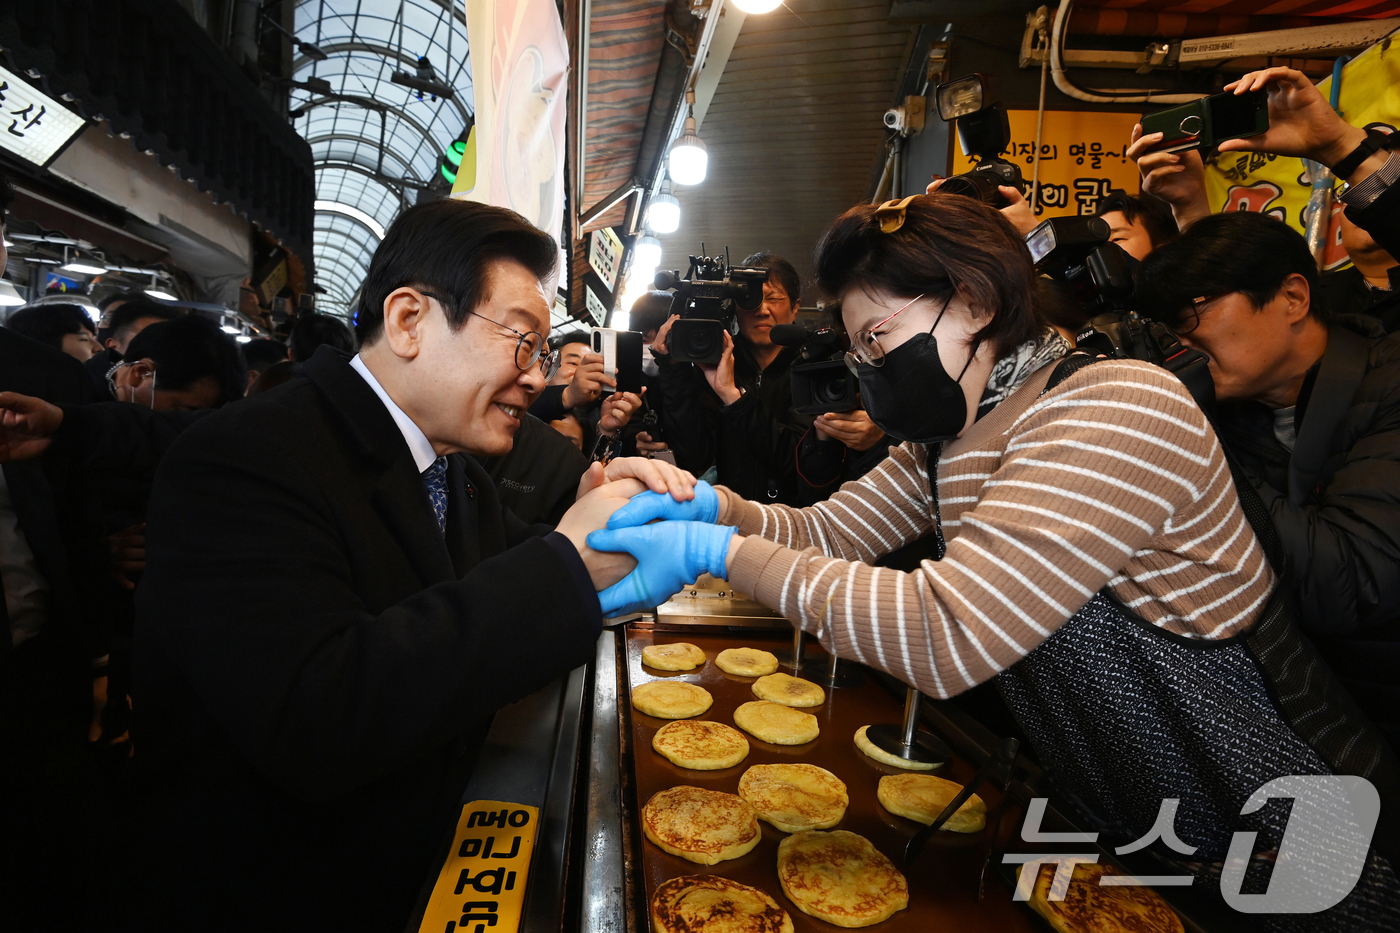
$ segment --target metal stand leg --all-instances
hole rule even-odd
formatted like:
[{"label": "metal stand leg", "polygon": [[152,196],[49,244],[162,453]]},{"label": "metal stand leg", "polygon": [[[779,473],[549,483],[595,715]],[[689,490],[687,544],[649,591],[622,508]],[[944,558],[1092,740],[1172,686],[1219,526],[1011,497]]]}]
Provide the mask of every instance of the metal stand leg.
[{"label": "metal stand leg", "polygon": [[792,647],[788,650],[784,650],[775,652],[780,664],[791,669],[791,673],[795,676],[800,675],[803,665],[808,663],[805,657],[806,639],[806,633],[799,627],[794,625],[793,632]]},{"label": "metal stand leg", "polygon": [[952,759],[952,751],[944,742],[927,732],[918,729],[921,694],[912,687],[907,690],[903,724],[879,724],[870,726],[866,734],[873,744],[887,753],[906,760],[924,763],[944,763]]},{"label": "metal stand leg", "polygon": [[864,674],[858,666],[843,661],[834,654],[830,654],[826,665],[822,673],[812,672],[812,679],[826,687],[838,689],[855,688],[861,686],[865,680]]}]

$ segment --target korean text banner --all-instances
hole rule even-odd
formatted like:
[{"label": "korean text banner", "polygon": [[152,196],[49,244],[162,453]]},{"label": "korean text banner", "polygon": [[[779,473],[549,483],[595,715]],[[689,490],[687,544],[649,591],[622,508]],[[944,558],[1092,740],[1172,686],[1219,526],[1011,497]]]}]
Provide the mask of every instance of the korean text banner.
[{"label": "korean text banner", "polygon": [[[1213,211],[1248,210],[1268,212],[1302,232],[1307,224],[1306,210],[1311,192],[1311,180],[1301,159],[1255,153],[1225,153],[1206,167],[1207,190]],[[1393,131],[1400,123],[1400,49],[1387,40],[1372,46],[1343,67],[1339,101],[1340,114],[1352,125]],[[1323,260],[1324,269],[1338,269],[1350,262],[1340,239],[1340,203],[1334,200]],[[1332,79],[1327,78],[1317,84],[1323,97],[1330,100]]]},{"label": "korean text banner", "polygon": [[[1138,118],[1133,114],[1066,111],[1045,111],[1039,174],[1041,195],[1036,211],[1037,216],[1092,215],[1100,199],[1111,189],[1120,188],[1135,194],[1139,189],[1139,176],[1135,164],[1125,156],[1132,129]],[[1008,113],[1012,142],[1000,155],[1020,168],[1028,186],[1032,178],[1037,122],[1037,110],[1013,110]],[[968,171],[974,163],[962,152],[954,134],[950,174]]]},{"label": "korean text banner", "polygon": [[[486,0],[466,4],[476,119],[469,146],[475,146],[475,171],[459,171],[451,195],[509,208],[559,239],[564,211],[564,165],[567,104],[568,48],[556,6],[552,0]],[[471,151],[462,159],[465,170],[471,161]]]}]

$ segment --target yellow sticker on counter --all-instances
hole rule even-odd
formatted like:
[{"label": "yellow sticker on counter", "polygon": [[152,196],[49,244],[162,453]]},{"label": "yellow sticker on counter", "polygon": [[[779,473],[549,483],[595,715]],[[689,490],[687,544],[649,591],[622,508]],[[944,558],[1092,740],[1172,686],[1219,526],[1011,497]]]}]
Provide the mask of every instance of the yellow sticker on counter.
[{"label": "yellow sticker on counter", "polygon": [[434,888],[418,933],[507,933],[516,933],[520,923],[539,813],[535,807],[500,801],[476,801],[462,808],[451,850]]}]

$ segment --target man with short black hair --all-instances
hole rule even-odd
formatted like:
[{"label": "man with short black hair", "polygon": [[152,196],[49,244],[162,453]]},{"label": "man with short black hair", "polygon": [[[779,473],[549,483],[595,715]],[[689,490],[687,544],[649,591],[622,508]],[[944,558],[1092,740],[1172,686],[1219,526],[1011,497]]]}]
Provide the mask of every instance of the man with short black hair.
[{"label": "man with short black hair", "polygon": [[85,367],[97,388],[100,397],[111,399],[106,377],[112,368],[122,361],[130,342],[143,330],[152,324],[176,319],[182,314],[173,308],[161,304],[138,292],[124,292],[108,298],[101,306],[104,314],[97,333],[104,347],[86,363]]},{"label": "man with short black hair", "polygon": [[247,388],[251,389],[261,374],[279,363],[288,362],[288,345],[271,338],[256,338],[240,346],[247,370]]},{"label": "man with short black hair", "polygon": [[345,323],[332,316],[316,313],[303,313],[298,316],[289,336],[289,356],[292,361],[302,363],[310,359],[321,345],[328,345],[346,354],[353,354],[356,348],[354,335]]},{"label": "man with short black hair", "polygon": [[372,258],[356,319],[361,349],[353,359],[323,346],[290,383],[215,412],[184,432],[167,453],[157,473],[147,532],[147,571],[139,591],[132,734],[139,747],[127,830],[133,848],[114,887],[124,898],[122,924],[137,931],[207,926],[214,907],[221,928],[386,930],[403,928],[460,809],[460,799],[494,712],[591,659],[602,620],[596,591],[620,579],[633,562],[587,548],[585,538],[631,495],[647,487],[688,500],[694,477],[636,458],[590,469],[557,529],[525,525],[501,507],[491,480],[471,456],[505,455],[531,401],[543,387],[550,305],[544,290],[559,253],[554,240],[508,209],[445,198],[408,208],[393,222]]},{"label": "man with short black hair", "polygon": [[184,315],[174,320],[158,322],[143,329],[127,346],[126,357],[111,378],[118,401],[132,402],[163,411],[191,411],[219,407],[244,395],[247,383],[246,371],[237,344],[211,320],[197,315]]},{"label": "man with short black hair", "polygon": [[[1199,218],[1176,239],[1150,254],[1140,269],[1138,293],[1144,312],[1175,326],[1183,343],[1207,354],[1219,404],[1215,422],[1221,441],[1249,475],[1268,510],[1281,546],[1280,580],[1292,590],[1300,622],[1356,700],[1393,744],[1400,745],[1400,691],[1394,673],[1400,662],[1400,335],[1385,336],[1375,320],[1358,315],[1334,315],[1314,297],[1318,278],[1313,256],[1301,234],[1270,216],[1249,212],[1231,212]],[[1352,213],[1394,247],[1398,189]]]},{"label": "man with short black hair", "polygon": [[1124,189],[1114,189],[1099,202],[1095,213],[1109,224],[1111,242],[1116,243],[1135,259],[1141,261],[1154,249],[1170,241],[1179,232],[1169,204],[1149,194],[1130,195]]},{"label": "man with short black hair", "polygon": [[652,345],[663,395],[666,439],[681,466],[697,473],[715,466],[719,481],[747,499],[801,505],[795,455],[798,443],[812,421],[792,413],[790,369],[799,356],[799,348],[777,346],[769,337],[774,326],[792,323],[799,309],[801,278],[790,262],[767,250],[746,257],[741,265],[763,267],[770,272],[758,307],[737,310],[738,337],[724,336],[724,354],[718,365],[673,363],[666,342],[676,314],[662,327]]}]

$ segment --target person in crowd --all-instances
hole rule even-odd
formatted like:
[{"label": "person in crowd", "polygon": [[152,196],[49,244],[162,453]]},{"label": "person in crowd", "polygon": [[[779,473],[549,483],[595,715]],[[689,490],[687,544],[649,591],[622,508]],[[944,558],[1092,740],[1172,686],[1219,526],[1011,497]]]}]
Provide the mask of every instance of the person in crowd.
[{"label": "person in crowd", "polygon": [[244,394],[250,394],[253,386],[262,374],[279,363],[289,361],[289,347],[281,341],[270,338],[256,338],[241,346],[241,350],[247,371],[247,383],[248,391]]},{"label": "person in crowd", "polygon": [[[1250,478],[1269,513],[1280,544],[1278,571],[1291,592],[1299,620],[1355,699],[1394,744],[1400,746],[1400,694],[1391,667],[1400,660],[1400,434],[1400,337],[1387,337],[1363,300],[1357,307],[1320,301],[1316,265],[1302,235],[1267,216],[1233,212],[1196,219],[1179,240],[1149,257],[1140,272],[1139,293],[1144,311],[1176,327],[1183,343],[1207,353],[1219,403],[1215,424],[1225,445]],[[1336,164],[1369,138],[1334,114],[1311,82],[1297,72],[1277,70],[1270,108],[1290,115],[1304,142],[1275,131],[1251,140],[1248,147]],[[1400,225],[1390,189],[1374,203],[1356,203],[1355,187],[1341,194],[1351,241],[1376,251],[1400,251]],[[1199,196],[1193,194],[1194,161],[1166,163],[1156,154],[1138,159],[1148,185],[1162,182],[1152,176],[1173,164],[1189,167],[1166,176],[1183,214],[1198,215]],[[1365,158],[1372,168],[1400,155],[1383,147]],[[1316,139],[1336,140],[1329,152],[1316,147]]]},{"label": "person in crowd", "polygon": [[[10,930],[83,929],[100,921],[104,811],[99,781],[88,754],[87,739],[105,696],[108,630],[99,588],[109,569],[103,540],[93,518],[97,508],[94,486],[72,456],[55,450],[20,463],[11,460],[11,439],[0,423],[0,623],[0,862],[0,925]],[[21,393],[55,402],[84,404],[95,396],[80,364],[69,354],[8,328],[0,328],[0,400]],[[13,193],[7,180],[0,175],[0,230]],[[0,269],[8,259],[0,236]]]},{"label": "person in crowd", "polygon": [[86,307],[76,304],[52,302],[19,308],[10,315],[5,325],[11,330],[59,350],[85,364],[100,350],[96,337],[96,329]]},{"label": "person in crowd", "polygon": [[1110,242],[1116,243],[1135,259],[1141,261],[1155,249],[1170,241],[1179,232],[1169,204],[1147,193],[1132,195],[1121,189],[1114,189],[1099,202],[1095,213],[1109,224]]},{"label": "person in crowd", "polygon": [[161,304],[139,292],[122,292],[108,298],[102,306],[102,316],[97,333],[103,348],[86,363],[85,367],[98,389],[99,398],[113,401],[107,382],[107,375],[122,359],[132,339],[151,324],[175,319],[181,315],[179,311]]},{"label": "person in crowd", "polygon": [[[526,524],[540,523],[557,526],[566,512],[575,502],[580,479],[588,468],[589,461],[582,451],[582,427],[575,427],[579,435],[576,439],[526,413],[516,434],[510,452],[500,456],[484,456],[475,458],[494,483],[501,505]],[[578,426],[570,415],[569,423]]]},{"label": "person in crowd", "polygon": [[329,345],[345,354],[352,354],[356,351],[355,336],[343,321],[331,316],[317,313],[304,313],[298,315],[289,337],[289,357],[293,362],[304,363],[312,357],[320,346]]},{"label": "person in crowd", "polygon": [[1340,223],[1340,239],[1352,263],[1349,268],[1327,272],[1319,276],[1320,302],[1331,308],[1350,313],[1363,313],[1376,319],[1387,334],[1400,330],[1400,264],[1388,250],[1381,247],[1367,231],[1359,227],[1343,211],[1338,215]]},{"label": "person in crowd", "polygon": [[[1021,235],[998,212],[970,198],[934,193],[901,205],[857,205],[837,220],[818,245],[817,284],[840,299],[866,404],[901,443],[882,464],[820,505],[802,509],[748,501],[730,490],[698,485],[695,499],[673,505],[647,493],[631,501],[589,544],[637,556],[639,568],[601,596],[605,613],[658,603],[704,572],[721,576],[819,638],[834,653],[887,671],[933,697],[949,697],[994,678],[1045,768],[1085,823],[1115,845],[1150,837],[1165,798],[1177,798],[1174,832],[1192,850],[1188,860],[1155,842],[1155,852],[1202,887],[1215,886],[1236,829],[1259,833],[1246,878],[1267,875],[1286,826],[1286,814],[1243,807],[1263,782],[1289,775],[1356,773],[1383,784],[1395,759],[1382,738],[1340,693],[1318,693],[1330,674],[1278,607],[1275,578],[1239,505],[1224,454],[1203,412],[1175,376],[1145,362],[1085,357],[1018,371],[995,406],[983,405],[992,372],[1041,332],[1030,293],[1034,272]],[[1400,882],[1386,857],[1373,849],[1356,889],[1335,908],[1307,917],[1310,930],[1391,929],[1400,924]],[[870,566],[876,558],[926,533],[939,536],[941,552],[908,573]],[[1287,706],[1277,688],[1300,670],[1310,678],[1307,709],[1291,689]],[[1332,819],[1354,818],[1342,797],[1320,794],[1313,802]],[[1260,634],[1289,646],[1281,655],[1261,650]],[[1325,864],[1309,864],[1317,884],[1331,884]],[[1268,78],[1254,73],[1234,86],[1245,90]],[[1393,852],[1393,822],[1377,833]],[[1270,116],[1275,137],[1288,118]]]},{"label": "person in crowd", "polygon": [[219,407],[244,395],[247,383],[246,371],[237,344],[212,321],[198,315],[184,315],[177,319],[154,324],[144,329],[128,345],[126,358],[111,377],[114,394],[119,401],[132,402],[163,411],[176,410],[189,411]]},{"label": "person in crowd", "polygon": [[469,457],[506,455],[532,397],[542,389],[550,309],[541,284],[553,274],[558,244],[511,210],[445,198],[408,208],[394,221],[372,258],[358,311],[360,350],[354,360],[322,347],[290,384],[211,414],[179,436],[158,468],[148,525],[146,574],[138,593],[131,794],[123,826],[130,848],[121,860],[119,929],[185,929],[204,924],[214,903],[225,927],[381,930],[402,927],[459,811],[461,795],[494,712],[591,658],[602,618],[596,592],[625,574],[631,560],[590,550],[583,539],[631,495],[646,488],[687,499],[694,479],[671,466],[633,457],[590,468],[557,529],[525,525],[502,508],[489,476]]},{"label": "person in crowd", "polygon": [[579,412],[580,423],[588,419],[581,412],[591,407],[600,400],[605,386],[616,387],[616,380],[604,374],[602,355],[591,351],[587,341],[570,336],[557,342],[555,369],[549,376],[547,385],[530,407],[530,413],[547,422],[560,421],[568,412]]},{"label": "person in crowd", "polygon": [[653,290],[637,298],[630,309],[630,330],[643,334],[643,360],[641,409],[625,430],[623,442],[623,454],[630,455],[654,456],[670,449],[664,438],[664,396],[659,383],[659,370],[652,348],[659,332],[669,318],[673,297],[669,292]]},{"label": "person in crowd", "polygon": [[570,412],[559,419],[549,422],[549,426],[561,434],[576,448],[582,453],[585,443],[586,430],[578,416]]},{"label": "person in crowd", "polygon": [[650,346],[658,366],[664,406],[666,438],[680,466],[701,473],[713,465],[721,482],[760,501],[800,502],[795,451],[811,420],[792,413],[790,369],[800,350],[774,344],[769,335],[774,326],[794,322],[800,303],[800,277],[790,262],[768,251],[746,256],[741,265],[765,268],[769,273],[760,305],[752,309],[738,309],[738,338],[724,334],[724,354],[718,365],[679,364],[672,361],[666,342],[677,315],[672,315]]}]

